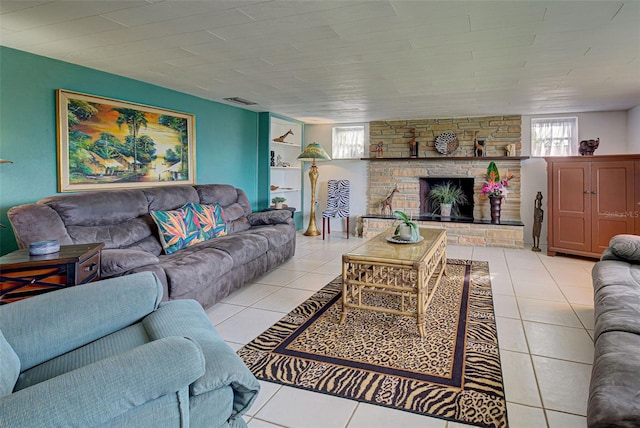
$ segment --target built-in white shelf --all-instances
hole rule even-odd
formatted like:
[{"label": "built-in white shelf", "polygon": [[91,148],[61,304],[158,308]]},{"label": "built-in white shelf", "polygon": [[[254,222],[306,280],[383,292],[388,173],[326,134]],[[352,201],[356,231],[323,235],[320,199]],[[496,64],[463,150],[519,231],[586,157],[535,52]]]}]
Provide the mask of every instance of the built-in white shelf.
[{"label": "built-in white shelf", "polygon": [[278,189],[269,191],[273,194],[276,193],[298,192],[300,191],[300,188],[288,188],[284,189],[278,188]]},{"label": "built-in white shelf", "polygon": [[278,142],[272,141],[271,143],[275,145],[289,146],[296,147],[300,149],[300,144],[296,143],[282,142]]},{"label": "built-in white shelf", "polygon": [[[302,166],[297,157],[302,151],[302,125],[282,119],[273,117],[271,119],[270,144],[270,149],[274,156],[272,158],[275,163],[286,164],[291,166],[270,166],[270,185],[280,186],[275,190],[270,190],[270,194],[271,198],[278,196],[286,197],[286,204],[300,210],[302,206],[302,185],[301,176]],[[286,136],[284,142],[272,141],[285,134],[291,129],[293,133]]]}]

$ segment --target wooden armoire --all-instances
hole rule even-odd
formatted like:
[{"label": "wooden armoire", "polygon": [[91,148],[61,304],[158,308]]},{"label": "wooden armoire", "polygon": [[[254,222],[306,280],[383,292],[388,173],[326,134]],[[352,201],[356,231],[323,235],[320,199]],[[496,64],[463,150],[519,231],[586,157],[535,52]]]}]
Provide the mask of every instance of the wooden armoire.
[{"label": "wooden armoire", "polygon": [[548,236],[548,255],[552,256],[560,253],[599,258],[613,236],[620,234],[640,234],[640,155],[593,155],[595,156],[546,157],[548,176],[548,198],[547,214]]}]

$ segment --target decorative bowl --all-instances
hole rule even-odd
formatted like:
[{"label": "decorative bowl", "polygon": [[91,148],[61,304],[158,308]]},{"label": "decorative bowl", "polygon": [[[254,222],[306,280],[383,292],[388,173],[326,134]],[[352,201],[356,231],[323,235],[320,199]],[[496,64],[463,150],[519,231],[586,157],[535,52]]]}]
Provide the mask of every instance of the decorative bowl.
[{"label": "decorative bowl", "polygon": [[42,255],[54,253],[59,252],[60,248],[59,240],[46,240],[44,241],[38,241],[34,242],[29,245],[29,255]]}]

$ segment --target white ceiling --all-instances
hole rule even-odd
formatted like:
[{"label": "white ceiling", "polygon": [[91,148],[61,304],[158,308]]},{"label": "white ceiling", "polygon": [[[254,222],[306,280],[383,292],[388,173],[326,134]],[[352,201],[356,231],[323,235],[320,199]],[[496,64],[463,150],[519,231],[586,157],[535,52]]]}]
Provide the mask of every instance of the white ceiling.
[{"label": "white ceiling", "polygon": [[0,1],[0,41],[2,45],[143,81],[215,101],[238,96],[258,103],[249,110],[279,113],[308,123],[355,122],[389,119],[457,117],[502,114],[538,114],[629,109],[640,104],[640,0],[615,1],[263,1],[256,0],[208,1],[173,0],[159,1]]}]

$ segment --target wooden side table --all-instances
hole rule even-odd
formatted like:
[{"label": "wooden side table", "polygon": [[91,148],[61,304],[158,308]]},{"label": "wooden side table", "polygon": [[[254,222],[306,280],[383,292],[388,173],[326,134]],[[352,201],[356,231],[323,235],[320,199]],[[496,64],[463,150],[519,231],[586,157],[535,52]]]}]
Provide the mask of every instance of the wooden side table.
[{"label": "wooden side table", "polygon": [[101,243],[86,244],[61,246],[59,252],[38,256],[31,256],[28,249],[18,250],[0,257],[0,305],[9,303],[36,295],[63,288],[86,283],[100,279],[100,272],[101,250],[105,244]]}]

